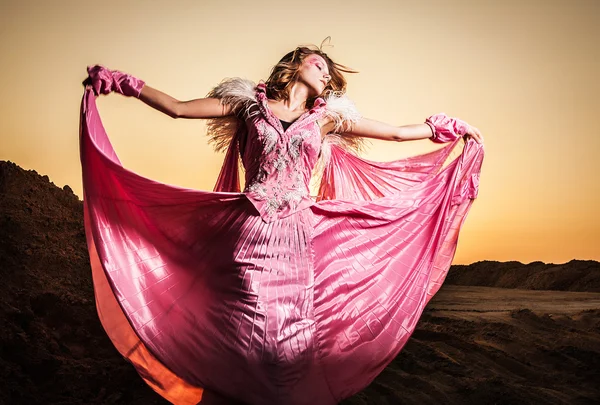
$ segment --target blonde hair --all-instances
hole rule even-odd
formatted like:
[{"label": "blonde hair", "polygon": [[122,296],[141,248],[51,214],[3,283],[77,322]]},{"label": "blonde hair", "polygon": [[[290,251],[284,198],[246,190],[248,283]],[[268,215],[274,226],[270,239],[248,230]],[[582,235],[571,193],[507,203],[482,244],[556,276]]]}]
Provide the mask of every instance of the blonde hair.
[{"label": "blonde hair", "polygon": [[[342,73],[358,73],[358,71],[337,63],[332,60],[322,49],[323,43],[320,48],[314,45],[304,46],[300,46],[283,56],[281,59],[271,70],[270,76],[265,83],[267,98],[275,100],[284,100],[288,98],[291,87],[297,80],[299,70],[302,63],[307,56],[315,54],[321,56],[327,63],[331,78],[320,97],[326,96],[332,92],[339,94],[345,93],[347,83]],[[307,108],[312,107],[316,98],[307,100]]]}]

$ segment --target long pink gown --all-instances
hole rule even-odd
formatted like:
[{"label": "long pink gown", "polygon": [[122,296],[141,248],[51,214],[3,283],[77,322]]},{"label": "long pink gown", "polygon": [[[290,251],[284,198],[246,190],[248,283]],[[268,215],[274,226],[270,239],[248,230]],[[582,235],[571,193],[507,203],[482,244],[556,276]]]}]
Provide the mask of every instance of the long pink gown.
[{"label": "long pink gown", "polygon": [[[335,143],[323,145],[317,120],[331,113],[326,100],[318,99],[314,107],[285,130],[268,107],[264,86],[259,85],[231,132],[231,141],[215,192],[201,191],[163,184],[141,176],[123,167],[110,143],[99,116],[93,92],[87,88],[81,104],[80,146],[84,191],[85,224],[99,318],[119,352],[131,362],[144,380],[160,395],[175,404],[248,404],[333,405],[366,387],[400,351],[415,328],[424,307],[440,287],[453,260],[460,228],[477,193],[483,147],[469,139],[458,157],[444,165],[459,140],[429,154],[378,164],[361,158]],[[326,155],[318,199],[310,197],[308,188],[314,166],[322,153]],[[245,169],[246,189],[240,193],[237,166],[239,156]]]}]

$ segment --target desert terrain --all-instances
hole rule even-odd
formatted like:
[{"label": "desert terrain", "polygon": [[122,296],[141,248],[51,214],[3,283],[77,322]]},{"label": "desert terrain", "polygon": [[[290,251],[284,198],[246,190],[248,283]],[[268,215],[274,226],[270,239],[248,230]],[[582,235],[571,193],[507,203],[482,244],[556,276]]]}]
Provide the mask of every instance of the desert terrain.
[{"label": "desert terrain", "polygon": [[[343,402],[344,405],[431,404],[600,404],[600,262],[574,260],[564,264],[483,261],[466,266],[453,266],[444,286],[428,305],[415,332],[402,352],[368,388]],[[0,404],[168,404],[153,392],[113,347],[98,320],[85,240],[82,203],[68,186],[60,188],[34,170],[24,170],[12,162],[0,161],[0,292]]]}]

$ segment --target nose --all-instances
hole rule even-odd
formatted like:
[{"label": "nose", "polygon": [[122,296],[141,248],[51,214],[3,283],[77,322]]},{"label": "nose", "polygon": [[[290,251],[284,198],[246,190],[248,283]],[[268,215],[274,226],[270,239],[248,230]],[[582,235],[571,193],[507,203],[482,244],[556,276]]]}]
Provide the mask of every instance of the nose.
[{"label": "nose", "polygon": [[323,77],[328,83],[331,79],[331,75],[327,74],[324,74]]}]

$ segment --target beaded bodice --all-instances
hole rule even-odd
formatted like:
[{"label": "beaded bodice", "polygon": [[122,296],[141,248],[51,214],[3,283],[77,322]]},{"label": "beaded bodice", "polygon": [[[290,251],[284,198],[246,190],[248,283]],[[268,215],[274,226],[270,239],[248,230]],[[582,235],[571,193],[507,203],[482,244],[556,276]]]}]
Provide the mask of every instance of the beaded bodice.
[{"label": "beaded bodice", "polygon": [[284,131],[281,121],[269,109],[264,84],[258,84],[256,92],[256,107],[260,113],[252,115],[246,119],[246,135],[241,152],[246,174],[246,186],[244,191],[260,213],[264,220],[268,222],[288,215],[313,203],[309,193],[309,185],[313,169],[318,158],[321,145],[321,133],[317,120],[323,117],[326,102],[319,97],[315,102],[313,108],[303,114]]}]

